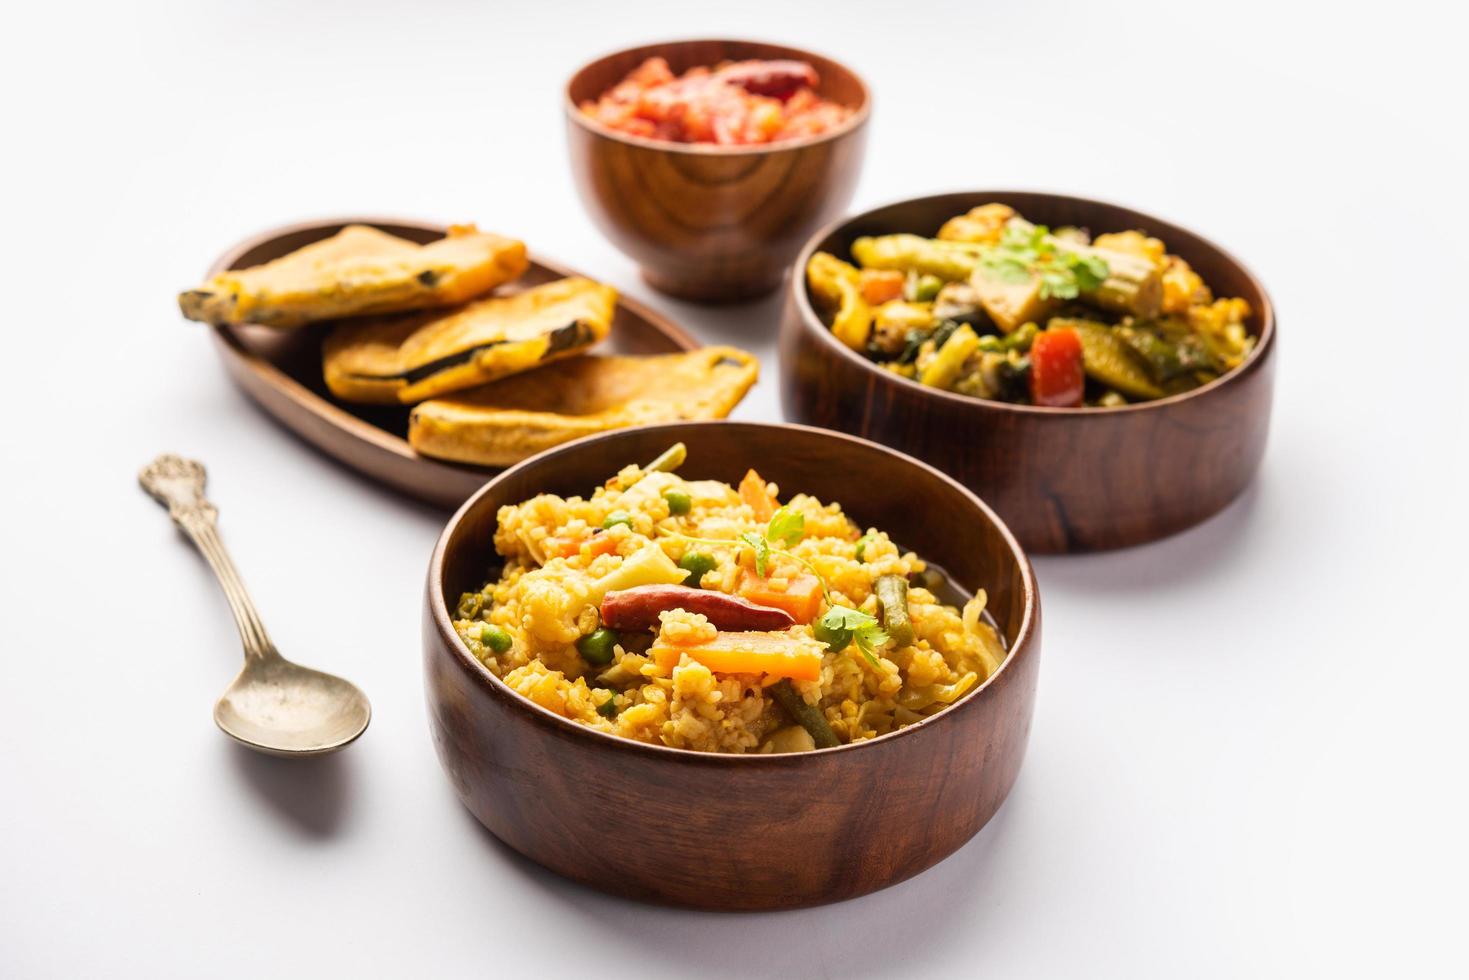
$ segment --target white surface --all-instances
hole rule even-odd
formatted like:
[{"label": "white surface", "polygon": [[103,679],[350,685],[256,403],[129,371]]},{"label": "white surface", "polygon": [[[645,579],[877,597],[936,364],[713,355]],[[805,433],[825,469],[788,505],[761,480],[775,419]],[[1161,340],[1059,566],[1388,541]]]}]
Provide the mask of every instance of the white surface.
[{"label": "white surface", "polygon": [[[688,3],[395,5],[360,2],[30,5],[9,14],[0,66],[6,92],[4,380],[13,410],[0,435],[4,615],[0,622],[0,976],[486,975],[1117,976],[1464,974],[1465,786],[1465,370],[1462,26],[1405,3],[1358,23],[1340,8],[1295,12],[1287,5],[1077,4],[841,5],[842,14],[750,1],[701,12]],[[464,813],[438,769],[427,732],[419,669],[419,587],[442,516],[362,482],[275,428],[227,382],[203,329],[180,321],[172,298],[235,238],[282,221],[357,211],[478,220],[666,309],[704,339],[744,343],[763,355],[766,375],[738,416],[776,419],[773,303],[711,312],[648,295],[631,266],[586,223],[565,167],[558,85],[583,59],[635,41],[702,34],[764,35],[833,52],[864,72],[878,93],[867,166],[854,208],[931,191],[986,186],[1069,190],[1124,202],[1199,229],[1246,259],[1273,290],[1282,323],[1275,421],[1262,474],[1242,500],[1201,529],[1123,554],[1036,561],[1047,615],[1040,697],[1029,755],[1013,796],[981,836],[937,868],[892,890],[833,908],[733,917],[650,908],[582,890],[511,856]],[[206,460],[224,536],[284,652],[360,682],[376,708],[372,729],[347,754],[317,764],[279,764],[238,751],[214,730],[208,710],[235,670],[238,645],[223,600],[196,556],[133,482],[136,469],[163,449]]]}]

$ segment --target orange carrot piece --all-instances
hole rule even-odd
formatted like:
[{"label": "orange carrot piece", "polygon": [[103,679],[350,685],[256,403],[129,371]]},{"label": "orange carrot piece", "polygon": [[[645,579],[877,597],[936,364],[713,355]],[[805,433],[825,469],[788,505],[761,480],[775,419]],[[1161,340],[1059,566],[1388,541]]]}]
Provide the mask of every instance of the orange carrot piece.
[{"label": "orange carrot piece", "polygon": [[819,680],[821,671],[822,655],[818,646],[786,633],[754,632],[721,632],[713,640],[687,645],[670,644],[660,640],[651,649],[651,658],[665,670],[672,670],[683,653],[716,673],[746,673],[805,680]]},{"label": "orange carrot piece", "polygon": [[768,521],[777,509],[776,503],[769,491],[766,482],[751,468],[741,481],[739,487],[739,494],[743,502],[751,507],[756,519],[760,521]]},{"label": "orange carrot piece", "polygon": [[589,556],[609,554],[616,550],[616,542],[610,534],[601,534],[589,537],[567,537],[553,536],[545,538],[542,543],[543,550],[547,557],[569,558],[579,553],[583,545],[587,545]]},{"label": "orange carrot piece", "polygon": [[737,589],[739,595],[756,604],[782,609],[788,613],[800,624],[810,623],[819,614],[822,595],[820,580],[814,576],[805,572],[785,578],[785,585],[779,588],[772,584],[770,579],[762,578],[746,568],[743,573]]},{"label": "orange carrot piece", "polygon": [[875,306],[903,297],[905,278],[904,274],[895,270],[873,270],[865,269],[861,271],[859,282],[862,297],[869,304]]}]

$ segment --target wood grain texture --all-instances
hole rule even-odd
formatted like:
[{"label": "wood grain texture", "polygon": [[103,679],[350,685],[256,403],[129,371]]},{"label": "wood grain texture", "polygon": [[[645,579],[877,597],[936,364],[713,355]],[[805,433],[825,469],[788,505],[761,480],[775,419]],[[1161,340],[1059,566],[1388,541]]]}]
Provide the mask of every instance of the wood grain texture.
[{"label": "wood grain texture", "polygon": [[[855,897],[915,875],[955,851],[984,825],[1006,797],[1019,771],[1031,723],[1039,659],[1040,609],[1033,573],[1018,544],[987,507],[957,483],[915,460],[849,436],[797,426],[721,421],[665,425],[598,436],[552,450],[506,471],[483,488],[448,524],[430,562],[424,622],[424,664],[433,738],[443,767],[464,803],[491,832],[517,851],[560,874],[619,895],[679,905],[721,909],[771,909],[817,904]],[[491,542],[498,507],[544,492],[584,495],[629,461],[648,461],[676,440],[688,444],[687,476],[736,482],[752,462],[788,496],[800,491],[841,502],[857,523],[882,527],[896,540],[943,566],[963,587],[989,589],[991,612],[1012,651],[998,673],[954,707],[916,725],[869,742],[799,755],[710,755],[636,743],[577,725],[514,694],[467,652],[453,631],[447,603],[478,587],[495,558]],[[851,473],[882,473],[882,480],[853,482]]]},{"label": "wood grain texture", "polygon": [[[321,363],[322,329],[311,328],[283,331],[248,325],[212,327],[216,347],[231,377],[266,413],[317,449],[374,480],[417,499],[448,509],[457,507],[499,469],[436,461],[416,454],[406,440],[409,407],[347,404],[334,398],[323,383]],[[445,226],[397,219],[371,218],[341,218],[296,224],[262,233],[232,247],[211,265],[208,274],[258,265],[335,233],[349,223],[367,224],[421,244],[444,237]],[[696,349],[700,344],[673,322],[634,300],[620,297],[610,338],[596,349],[598,353],[663,354]],[[532,255],[529,271],[512,288],[529,287],[578,273]]]},{"label": "wood grain texture", "polygon": [[[567,84],[565,108],[572,169],[578,192],[597,226],[619,248],[640,264],[644,278],[656,289],[681,298],[709,303],[751,299],[777,289],[801,243],[817,228],[839,216],[850,201],[859,175],[865,146],[869,101],[866,85],[853,72],[828,58],[797,49],[758,42],[702,40],[649,45],[608,55],[579,70]],[[578,108],[582,102],[595,99],[652,55],[666,58],[675,74],[697,66],[742,59],[799,59],[811,63],[820,74],[819,94],[856,110],[844,126],[820,137],[761,146],[734,147],[654,141],[619,133],[587,118]]]},{"label": "wood grain texture", "polygon": [[782,405],[788,419],[857,434],[925,459],[954,476],[992,505],[1030,552],[1071,552],[1125,547],[1161,538],[1195,525],[1222,509],[1249,485],[1264,453],[1271,409],[1275,354],[1275,317],[1264,287],[1233,257],[1200,236],[1150,216],[1115,205],[1052,194],[984,191],[920,198],[873,210],[818,233],[797,258],[798,271],[818,249],[846,258],[855,237],[897,232],[934,235],[945,219],[991,200],[1009,204],[1030,220],[1051,226],[1076,225],[1098,232],[1140,229],[1158,237],[1193,266],[1218,296],[1243,296],[1254,311],[1248,328],[1259,338],[1256,350],[1242,367],[1193,392],[1117,409],[1056,409],[991,402],[930,388],[883,370],[836,340],[812,308],[803,272],[792,275],[779,345]]}]

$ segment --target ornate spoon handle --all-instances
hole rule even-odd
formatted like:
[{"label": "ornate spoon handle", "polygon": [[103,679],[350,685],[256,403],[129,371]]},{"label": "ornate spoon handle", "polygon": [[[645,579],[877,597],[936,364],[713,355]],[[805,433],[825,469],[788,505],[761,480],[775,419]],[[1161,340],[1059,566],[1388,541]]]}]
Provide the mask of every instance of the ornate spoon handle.
[{"label": "ornate spoon handle", "polygon": [[139,473],[139,482],[146,491],[168,509],[170,516],[202,553],[222,586],[236,622],[248,658],[271,658],[279,656],[219,536],[217,529],[217,508],[205,498],[206,471],[202,464],[170,454],[160,456]]}]

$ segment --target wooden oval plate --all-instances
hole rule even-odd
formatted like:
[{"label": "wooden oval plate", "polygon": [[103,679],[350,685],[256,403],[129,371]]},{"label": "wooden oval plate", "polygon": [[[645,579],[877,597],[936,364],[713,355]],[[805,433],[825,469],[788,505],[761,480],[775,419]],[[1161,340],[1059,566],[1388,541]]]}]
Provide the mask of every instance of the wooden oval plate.
[{"label": "wooden oval plate", "polygon": [[[384,485],[436,506],[455,509],[499,469],[439,461],[417,454],[406,441],[409,406],[354,405],[334,398],[325,387],[321,366],[322,329],[307,328],[289,332],[250,325],[213,327],[217,349],[234,381],[269,415],[317,449]],[[365,224],[422,244],[445,235],[445,226],[399,219],[341,218],[301,223],[274,229],[236,244],[212,264],[207,275],[261,264],[334,234],[348,224]],[[663,354],[692,350],[701,346],[678,325],[636,301],[620,296],[611,334],[597,349],[604,354]],[[527,272],[513,287],[522,288],[579,274],[533,255]]]}]

